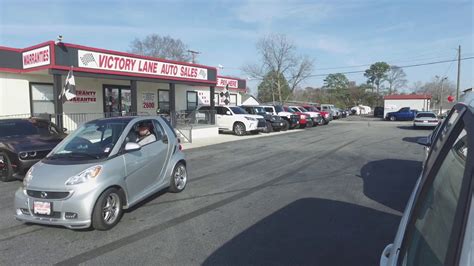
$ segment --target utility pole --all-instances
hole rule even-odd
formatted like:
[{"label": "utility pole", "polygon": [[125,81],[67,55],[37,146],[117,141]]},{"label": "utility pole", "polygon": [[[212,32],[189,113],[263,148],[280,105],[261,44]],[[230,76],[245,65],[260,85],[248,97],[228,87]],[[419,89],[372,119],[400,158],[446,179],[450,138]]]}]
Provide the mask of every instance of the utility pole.
[{"label": "utility pole", "polygon": [[201,52],[192,50],[187,50],[187,52],[191,54],[192,58],[192,62],[193,64],[195,63],[195,59],[196,55],[201,54]]},{"label": "utility pole", "polygon": [[458,50],[458,65],[457,78],[456,95],[456,101],[457,103],[459,98],[460,84],[460,79],[461,61],[461,45],[459,45]]}]

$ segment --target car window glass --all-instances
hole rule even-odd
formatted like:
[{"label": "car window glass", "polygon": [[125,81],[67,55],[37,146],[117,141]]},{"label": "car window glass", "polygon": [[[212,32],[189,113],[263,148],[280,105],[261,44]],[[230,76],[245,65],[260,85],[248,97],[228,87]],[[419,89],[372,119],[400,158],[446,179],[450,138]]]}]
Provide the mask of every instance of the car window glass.
[{"label": "car window glass", "polygon": [[273,109],[270,107],[266,107],[264,108],[266,112],[268,112],[273,113]]},{"label": "car window glass", "polygon": [[469,208],[469,215],[466,226],[466,229],[462,246],[462,250],[459,265],[474,265],[474,225],[474,196],[471,196],[471,204]]},{"label": "car window glass", "polygon": [[164,129],[160,123],[160,122],[157,121],[155,119],[153,122],[154,128],[154,132],[157,141],[162,140],[164,135],[166,134]]},{"label": "car window glass", "polygon": [[126,140],[126,142],[135,142],[143,146],[150,144],[156,141],[157,141],[157,129],[156,129],[152,120],[143,120],[134,124],[134,125],[127,135]]},{"label": "car window glass", "polygon": [[465,129],[459,136],[453,146],[448,152],[434,178],[432,183],[427,183],[427,193],[419,201],[419,207],[418,212],[413,214],[415,219],[412,237],[407,244],[406,252],[404,255],[404,265],[444,265],[446,255],[454,221],[455,213],[459,198],[460,190],[466,162],[467,148],[467,137]]}]

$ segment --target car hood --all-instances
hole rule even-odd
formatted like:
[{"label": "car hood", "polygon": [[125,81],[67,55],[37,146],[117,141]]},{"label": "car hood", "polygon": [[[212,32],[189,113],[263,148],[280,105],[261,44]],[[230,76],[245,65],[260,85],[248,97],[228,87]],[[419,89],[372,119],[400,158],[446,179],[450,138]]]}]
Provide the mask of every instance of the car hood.
[{"label": "car hood", "polygon": [[294,113],[287,112],[283,111],[285,112],[279,112],[278,115],[280,116],[284,116],[288,117],[292,115],[294,115]]},{"label": "car hood", "polygon": [[69,190],[74,186],[66,186],[65,183],[69,178],[76,175],[90,167],[94,166],[98,164],[97,162],[92,163],[78,164],[67,164],[61,165],[44,163],[42,160],[33,166],[31,172],[32,177],[27,186],[27,189],[38,190]]},{"label": "car hood", "polygon": [[305,112],[305,114],[307,114],[311,116],[312,117],[316,117],[320,116],[320,113],[319,112],[315,112],[309,111],[310,112]]},{"label": "car hood", "polygon": [[47,137],[36,135],[30,136],[13,137],[5,138],[0,138],[0,142],[11,149],[17,151],[32,151],[51,150],[60,142],[62,141],[62,137],[58,136]]},{"label": "car hood", "polygon": [[236,116],[245,117],[252,117],[258,119],[263,119],[264,117],[260,115],[244,114],[235,114]]}]

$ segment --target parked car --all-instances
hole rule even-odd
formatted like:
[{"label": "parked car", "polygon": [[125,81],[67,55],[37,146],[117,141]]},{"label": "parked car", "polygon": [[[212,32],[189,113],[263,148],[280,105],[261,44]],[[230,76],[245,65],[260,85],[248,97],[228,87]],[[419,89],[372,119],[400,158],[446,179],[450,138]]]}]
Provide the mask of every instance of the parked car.
[{"label": "parked car", "polygon": [[[243,109],[239,107],[235,106],[215,106],[216,114],[216,124],[219,128],[219,131],[227,131],[234,132],[234,134],[240,136],[244,135],[248,133],[257,133],[266,129],[266,121],[262,116],[249,114]],[[197,112],[196,116],[203,115],[209,112],[211,106],[201,106],[197,108]]]},{"label": "parked car", "polygon": [[338,111],[337,111],[335,106],[331,104],[321,104],[320,107],[322,111],[325,111],[330,112],[334,120],[335,119],[339,119],[340,115]]},{"label": "parked car", "polygon": [[266,121],[266,130],[262,131],[267,133],[275,131],[279,131],[284,127],[286,123],[285,122],[280,116],[276,115],[267,114],[267,113],[263,107],[259,106],[239,106],[243,109],[248,113],[250,114],[259,115],[263,117]]},{"label": "parked car", "polygon": [[303,105],[304,108],[309,111],[315,112],[319,112],[321,115],[323,122],[322,120],[322,125],[327,125],[333,119],[331,113],[327,111],[323,111],[319,108],[315,106],[309,105]]},{"label": "parked car", "polygon": [[418,112],[415,117],[414,119],[413,126],[414,128],[421,127],[431,127],[433,128],[437,126],[439,122],[439,120],[436,115],[432,112]]},{"label": "parked car", "polygon": [[168,187],[170,192],[180,192],[185,189],[187,181],[186,161],[174,131],[162,117],[123,117],[99,119],[85,123],[66,138],[43,159],[30,168],[23,181],[23,186],[16,191],[14,205],[17,219],[24,222],[62,226],[73,229],[93,227],[98,230],[108,230],[115,226],[121,218],[124,209],[130,208],[156,192]]},{"label": "parked car", "polygon": [[474,104],[468,105],[458,102],[441,125],[434,138],[427,158],[424,163],[423,169],[412,193],[403,215],[393,243],[386,246],[382,253],[380,260],[380,266],[408,265],[474,265],[474,247],[473,243],[474,235],[474,206],[472,185],[474,181],[474,126]]},{"label": "parked car", "polygon": [[392,121],[401,120],[414,120],[417,110],[410,109],[409,107],[403,107],[398,111],[394,112],[390,112],[386,114],[385,119],[388,120]]},{"label": "parked car", "polygon": [[261,105],[265,110],[268,114],[277,115],[281,117],[286,123],[284,126],[282,130],[293,129],[299,126],[299,116],[290,112],[285,111],[282,106],[278,105]]},{"label": "parked car", "polygon": [[384,107],[377,106],[379,107],[375,107],[374,110],[374,117],[378,117],[383,118],[384,111]]},{"label": "parked car", "polygon": [[293,109],[287,106],[283,106],[284,111],[297,115],[298,115],[299,119],[299,128],[305,128],[308,126],[312,126],[312,121],[309,116],[309,115],[303,113],[298,110]]},{"label": "parked car", "polygon": [[21,179],[31,166],[47,155],[66,135],[63,130],[61,130],[53,123],[47,120],[38,118],[30,118],[28,119],[10,119],[0,120],[0,180],[4,182],[16,179]]},{"label": "parked car", "polygon": [[310,111],[301,106],[290,106],[292,109],[296,111],[296,110],[302,113],[309,115],[313,123],[313,126],[321,125],[323,124],[323,120],[321,115],[319,111]]}]

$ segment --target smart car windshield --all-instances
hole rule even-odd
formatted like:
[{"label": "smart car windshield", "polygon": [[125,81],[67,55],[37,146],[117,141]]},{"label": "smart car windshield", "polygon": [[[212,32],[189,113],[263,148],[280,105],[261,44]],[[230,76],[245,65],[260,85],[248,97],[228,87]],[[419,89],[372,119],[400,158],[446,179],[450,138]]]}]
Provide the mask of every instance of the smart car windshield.
[{"label": "smart car windshield", "polygon": [[124,119],[112,120],[99,120],[90,122],[85,124],[79,128],[72,134],[66,138],[62,144],[54,150],[52,155],[51,155],[46,159],[69,158],[76,160],[85,159],[97,159],[106,158],[111,152],[129,121]]},{"label": "smart car windshield", "polygon": [[30,120],[13,120],[0,122],[0,137],[25,136],[37,135],[48,136],[57,135],[59,132],[53,125],[46,121],[29,119]]}]

